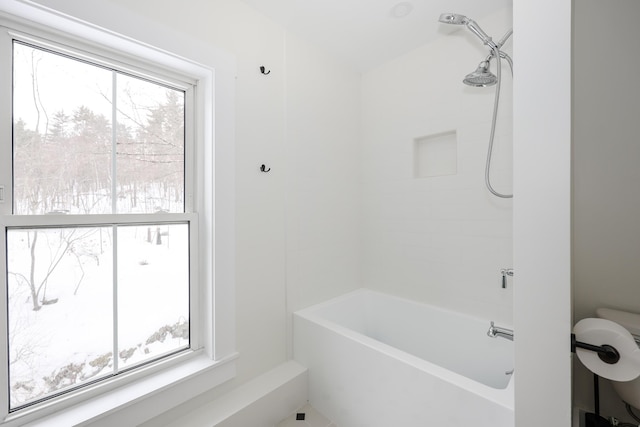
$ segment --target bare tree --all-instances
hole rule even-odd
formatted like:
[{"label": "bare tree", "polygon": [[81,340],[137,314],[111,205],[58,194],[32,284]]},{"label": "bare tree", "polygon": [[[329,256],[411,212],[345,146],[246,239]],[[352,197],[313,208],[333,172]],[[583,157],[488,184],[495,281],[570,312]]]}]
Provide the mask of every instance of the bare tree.
[{"label": "bare tree", "polygon": [[[63,228],[56,231],[56,239],[48,239],[44,244],[44,249],[51,255],[44,261],[40,259],[38,251],[40,231],[34,230],[29,232],[29,250],[30,258],[28,275],[19,271],[10,271],[9,273],[28,286],[30,292],[33,311],[39,311],[43,305],[49,305],[57,302],[57,298],[47,299],[47,288],[51,277],[67,254],[72,254],[83,272],[82,258],[89,255],[96,260],[97,255],[87,253],[82,247],[82,240],[98,232],[96,228]],[[83,273],[75,288],[76,294],[84,276]],[[40,261],[44,263],[43,268],[39,268]],[[37,271],[43,271],[39,275]]]}]

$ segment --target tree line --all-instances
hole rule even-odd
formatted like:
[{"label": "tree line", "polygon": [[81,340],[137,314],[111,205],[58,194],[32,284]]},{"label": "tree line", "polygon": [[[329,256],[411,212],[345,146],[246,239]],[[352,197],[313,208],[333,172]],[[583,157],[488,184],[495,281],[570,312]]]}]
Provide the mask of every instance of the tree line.
[{"label": "tree line", "polygon": [[[145,120],[136,120],[119,111],[115,131],[111,120],[83,105],[78,107],[70,114],[58,110],[53,114],[43,133],[28,127],[24,120],[18,119],[14,125],[14,205],[16,214],[75,213],[111,213],[112,198],[117,198],[118,212],[154,212],[158,210],[177,210],[174,206],[184,202],[184,103],[178,91],[167,89],[163,104],[148,107]],[[115,155],[115,179],[112,161]]]}]

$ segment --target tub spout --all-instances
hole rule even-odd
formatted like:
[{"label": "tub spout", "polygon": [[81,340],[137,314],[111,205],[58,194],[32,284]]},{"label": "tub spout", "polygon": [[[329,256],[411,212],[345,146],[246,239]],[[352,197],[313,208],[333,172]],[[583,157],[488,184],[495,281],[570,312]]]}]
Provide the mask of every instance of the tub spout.
[{"label": "tub spout", "polygon": [[493,338],[500,337],[513,341],[514,337],[514,333],[513,330],[496,326],[495,326],[493,321],[491,321],[489,330],[487,332],[488,336]]}]

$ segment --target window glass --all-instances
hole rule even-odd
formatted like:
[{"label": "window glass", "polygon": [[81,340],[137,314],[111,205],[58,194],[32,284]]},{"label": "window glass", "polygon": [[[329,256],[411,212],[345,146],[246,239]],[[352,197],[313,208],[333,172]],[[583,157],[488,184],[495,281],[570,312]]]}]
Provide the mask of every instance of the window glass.
[{"label": "window glass", "polygon": [[10,226],[5,226],[9,369],[9,410],[13,411],[59,394],[190,348],[191,247],[198,247],[189,238],[194,215],[185,213],[186,175],[194,173],[185,161],[185,90],[168,87],[165,79],[135,76],[129,71],[97,64],[13,40],[13,143],[1,153],[13,152],[13,213]]},{"label": "window glass", "polygon": [[81,214],[178,212],[184,212],[185,141],[184,120],[185,92],[177,89],[20,43],[14,42],[14,214],[76,213]]},{"label": "window glass", "polygon": [[117,284],[118,312],[118,351],[122,368],[156,358],[183,348],[189,344],[189,277],[188,224],[172,224],[153,226],[126,226],[118,228],[118,280]]},{"label": "window glass", "polygon": [[[163,225],[21,229],[9,229],[7,234],[8,264],[8,302],[11,408],[103,376],[115,374],[124,369],[189,347],[189,224],[163,224]],[[118,281],[112,280],[114,270]],[[114,348],[118,356],[114,361]],[[115,252],[117,263],[113,262]]]},{"label": "window glass", "polygon": [[11,229],[7,232],[8,308],[10,404],[12,408],[94,379],[99,376],[112,373],[113,335],[112,236],[110,227],[75,228]]},{"label": "window glass", "polygon": [[112,76],[109,70],[19,43],[14,42],[13,103],[14,129],[14,214],[76,213],[90,214],[111,212],[112,103]]},{"label": "window glass", "polygon": [[118,75],[117,114],[118,129],[117,136],[117,164],[118,213],[152,212],[184,212],[184,93],[144,80],[125,75]]}]

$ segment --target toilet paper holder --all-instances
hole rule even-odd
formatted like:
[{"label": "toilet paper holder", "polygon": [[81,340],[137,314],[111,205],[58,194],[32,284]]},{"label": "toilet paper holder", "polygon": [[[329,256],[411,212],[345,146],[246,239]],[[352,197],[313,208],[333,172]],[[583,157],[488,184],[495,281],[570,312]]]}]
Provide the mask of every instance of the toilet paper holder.
[{"label": "toilet paper holder", "polygon": [[608,364],[613,364],[617,363],[620,359],[620,355],[616,348],[612,346],[606,344],[599,346],[594,345],[582,342],[576,340],[575,334],[571,334],[571,349],[572,353],[576,353],[576,348],[579,348],[591,351],[596,352],[602,361]]}]

